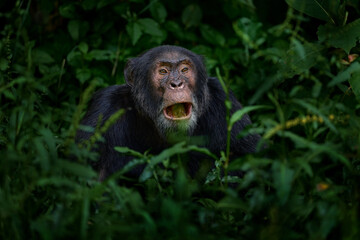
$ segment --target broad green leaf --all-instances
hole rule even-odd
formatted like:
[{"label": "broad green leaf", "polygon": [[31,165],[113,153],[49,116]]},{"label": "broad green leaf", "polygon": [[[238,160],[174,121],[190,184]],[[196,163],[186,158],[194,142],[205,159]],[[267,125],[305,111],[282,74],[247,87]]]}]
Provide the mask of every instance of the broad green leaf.
[{"label": "broad green leaf", "polygon": [[91,10],[97,5],[95,4],[99,1],[97,0],[85,0],[81,2],[81,5],[83,9],[89,11],[87,10]]},{"label": "broad green leaf", "polygon": [[292,37],[291,42],[294,47],[294,49],[297,54],[301,59],[305,59],[306,57],[306,52],[304,46],[301,44],[302,43],[295,38],[293,38]]},{"label": "broad green leaf", "polygon": [[76,11],[75,4],[73,3],[68,3],[70,4],[62,5],[61,5],[59,9],[60,15],[66,18],[75,18],[77,14],[76,15]]},{"label": "broad green leaf", "polygon": [[42,50],[36,49],[35,48],[32,52],[32,57],[34,62],[37,63],[42,64],[46,64],[54,62],[54,60],[50,55],[50,54]]},{"label": "broad green leaf", "polygon": [[200,7],[196,4],[191,4],[185,8],[182,14],[182,21],[186,28],[188,28],[194,26],[198,26],[200,23],[202,16],[202,11]]},{"label": "broad green leaf", "polygon": [[89,28],[89,23],[85,21],[74,20],[70,20],[68,24],[68,30],[70,34],[70,35],[74,40],[78,40],[82,37],[88,32]]},{"label": "broad green leaf", "polygon": [[204,24],[200,26],[200,30],[203,37],[206,40],[210,43],[220,46],[224,46],[226,41],[224,36],[219,32],[210,26]]},{"label": "broad green leaf", "polygon": [[116,0],[99,0],[101,1],[97,1],[97,5],[96,8],[99,9],[100,9],[114,2]]},{"label": "broad green leaf", "polygon": [[330,45],[334,47],[343,49],[345,50],[347,54],[349,54],[351,49],[356,46],[356,44],[360,39],[360,19],[358,19],[344,26],[337,27],[337,26],[330,24],[323,25],[318,28],[318,37],[320,41],[327,41]]},{"label": "broad green leaf", "polygon": [[88,52],[88,48],[89,48],[87,43],[85,42],[81,42],[78,46],[79,50],[83,53],[86,54]]},{"label": "broad green leaf", "polygon": [[70,35],[74,40],[78,40],[80,35],[80,22],[76,20],[73,20],[68,23],[68,30],[70,34]]},{"label": "broad green leaf", "polygon": [[158,22],[163,23],[165,20],[167,16],[167,12],[166,9],[163,4],[159,2],[154,2],[156,3],[151,4],[150,9],[151,14],[153,18],[157,20]]},{"label": "broad green leaf", "polygon": [[131,22],[127,24],[126,29],[126,30],[130,37],[133,45],[135,45],[140,38],[142,34],[141,25],[139,23],[135,22]]},{"label": "broad green leaf", "polygon": [[244,17],[233,23],[233,28],[236,34],[241,40],[246,47],[250,48],[255,49],[259,46],[264,43],[266,39],[266,35],[262,30],[262,23],[254,21],[248,18]]},{"label": "broad green leaf", "polygon": [[284,57],[284,62],[280,69],[280,74],[287,78],[291,78],[296,75],[300,74],[309,70],[322,58],[321,54],[324,49],[322,45],[308,43],[302,44],[298,41],[292,41],[291,47]]},{"label": "broad green leaf", "polygon": [[335,20],[334,20],[332,15],[334,11],[337,11],[340,7],[340,1],[336,0],[286,0],[287,3],[293,8],[303,13],[315,18],[330,22],[335,23]]},{"label": "broad green leaf", "polygon": [[75,66],[81,66],[82,60],[82,54],[80,52],[73,49],[72,52],[71,50],[67,56],[67,62],[70,64],[68,65]]},{"label": "broad green leaf", "polygon": [[328,87],[331,87],[335,85],[349,80],[353,74],[358,73],[360,72],[360,64],[359,62],[355,62],[353,63],[343,71],[341,72],[336,76],[328,83]]},{"label": "broad green leaf", "polygon": [[77,69],[76,72],[76,78],[82,83],[83,83],[90,79],[91,77],[91,70],[87,68],[82,68],[84,69]]},{"label": "broad green leaf", "polygon": [[138,22],[144,32],[152,36],[160,37],[163,36],[163,32],[162,32],[158,23],[152,19],[148,18],[142,18],[144,19],[139,19]]},{"label": "broad green leaf", "polygon": [[153,170],[150,165],[147,165],[141,174],[140,173],[139,180],[140,182],[144,182],[145,181],[153,176]]}]

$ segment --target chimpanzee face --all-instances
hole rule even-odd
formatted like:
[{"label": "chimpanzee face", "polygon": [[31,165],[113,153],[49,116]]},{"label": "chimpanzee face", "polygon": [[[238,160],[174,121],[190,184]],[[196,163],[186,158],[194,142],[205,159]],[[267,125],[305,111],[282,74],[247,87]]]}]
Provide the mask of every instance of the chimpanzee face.
[{"label": "chimpanzee face", "polygon": [[189,58],[185,56],[182,56],[175,52],[176,53],[167,53],[159,57],[157,60],[151,77],[152,83],[156,92],[162,99],[162,111],[166,119],[170,121],[176,121],[187,120],[191,118],[193,104],[193,94],[195,86],[195,73],[196,69]]},{"label": "chimpanzee face", "polygon": [[[152,119],[160,135],[166,138],[170,134],[181,132],[190,135],[196,126],[197,120],[202,111],[199,105],[198,95],[203,97],[199,100],[203,102],[207,95],[207,85],[198,83],[199,69],[205,77],[203,64],[193,60],[197,56],[186,49],[162,46],[135,59],[130,62],[131,73],[130,74],[125,71],[125,76],[132,87],[133,96],[139,112],[148,116]],[[145,73],[143,67],[148,68]],[[138,66],[144,66],[140,69]],[[206,79],[202,81],[206,83]],[[194,55],[187,54],[188,52]]]},{"label": "chimpanzee face", "polygon": [[172,133],[183,132],[190,135],[196,125],[197,117],[197,106],[195,97],[193,93],[195,91],[196,73],[196,69],[190,58],[188,56],[175,52],[168,52],[161,54],[156,60],[151,75],[151,82],[156,95],[161,98],[161,103],[158,109],[157,118],[155,122],[160,133],[166,136]]}]

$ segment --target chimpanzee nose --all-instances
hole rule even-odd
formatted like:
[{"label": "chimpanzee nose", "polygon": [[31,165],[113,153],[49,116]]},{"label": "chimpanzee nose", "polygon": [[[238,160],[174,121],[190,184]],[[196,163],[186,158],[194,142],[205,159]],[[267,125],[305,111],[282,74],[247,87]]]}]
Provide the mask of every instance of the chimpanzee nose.
[{"label": "chimpanzee nose", "polygon": [[176,80],[171,80],[170,84],[170,88],[175,89],[179,88],[183,88],[184,86],[184,85],[183,81],[182,81],[178,79]]}]

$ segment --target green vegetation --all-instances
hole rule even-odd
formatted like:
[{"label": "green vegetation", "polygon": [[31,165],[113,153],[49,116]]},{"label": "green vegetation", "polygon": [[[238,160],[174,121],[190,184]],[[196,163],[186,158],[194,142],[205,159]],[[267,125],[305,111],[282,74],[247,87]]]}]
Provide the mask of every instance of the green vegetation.
[{"label": "green vegetation", "polygon": [[[360,2],[356,0],[227,0],[223,1],[107,0],[20,1],[19,0],[0,2],[0,173],[0,239],[315,239],[360,239],[360,57]],[[136,158],[128,168],[145,161],[148,165],[137,182],[130,186],[119,185],[127,167],[102,183],[97,181],[98,175],[89,165],[89,161],[96,161],[97,155],[88,150],[111,123],[121,116],[122,110],[95,133],[88,146],[76,146],[74,137],[88,102],[95,90],[111,85],[124,83],[123,68],[127,59],[160,44],[181,45],[205,57],[209,75],[221,77],[225,87],[230,88],[244,105],[249,107],[228,118],[229,126],[249,110],[254,124],[242,134],[257,132],[261,134],[268,147],[266,151],[241,157],[228,162],[229,152],[223,151],[220,159],[206,149],[179,143],[156,156],[135,152],[123,147],[116,148],[119,152],[133,154]],[[207,175],[205,185],[189,178],[184,171],[182,157],[188,151],[200,151],[214,159],[216,167]],[[223,169],[241,170],[246,173],[243,178],[230,177],[220,178]]]}]

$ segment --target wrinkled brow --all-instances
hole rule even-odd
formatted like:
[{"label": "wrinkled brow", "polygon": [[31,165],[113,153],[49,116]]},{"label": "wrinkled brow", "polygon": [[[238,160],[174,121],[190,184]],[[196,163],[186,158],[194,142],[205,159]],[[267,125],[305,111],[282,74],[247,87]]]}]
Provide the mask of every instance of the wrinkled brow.
[{"label": "wrinkled brow", "polygon": [[171,66],[175,65],[184,64],[192,65],[190,60],[189,62],[189,60],[185,58],[186,59],[174,60],[164,59],[160,59],[157,63],[158,65],[163,66]]}]

